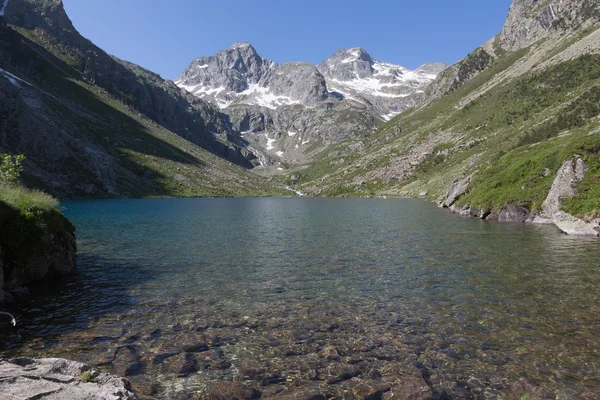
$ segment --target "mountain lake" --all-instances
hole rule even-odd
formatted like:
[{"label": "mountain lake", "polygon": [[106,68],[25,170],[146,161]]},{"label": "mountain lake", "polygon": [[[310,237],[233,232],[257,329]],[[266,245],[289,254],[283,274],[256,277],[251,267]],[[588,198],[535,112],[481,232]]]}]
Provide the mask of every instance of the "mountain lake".
[{"label": "mountain lake", "polygon": [[600,397],[600,248],[598,239],[568,237],[552,226],[489,222],[457,216],[424,201],[404,199],[252,198],[244,199],[171,199],[64,201],[61,209],[77,228],[79,274],[63,282],[49,282],[36,287],[31,298],[17,311],[21,329],[17,332],[0,333],[0,356],[62,357],[82,361],[127,378],[140,393],[157,397],[188,398],[212,381],[240,382],[261,391],[263,398],[289,393],[301,398],[349,397],[358,383],[381,383],[391,376],[422,380],[435,396],[455,399],[502,398],[519,379],[566,399]]}]

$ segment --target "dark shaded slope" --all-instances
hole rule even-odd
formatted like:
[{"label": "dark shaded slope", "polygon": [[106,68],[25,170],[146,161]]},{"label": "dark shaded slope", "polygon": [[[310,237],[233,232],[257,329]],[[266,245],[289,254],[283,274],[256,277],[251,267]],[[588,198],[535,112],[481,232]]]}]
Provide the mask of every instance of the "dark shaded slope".
[{"label": "dark shaded slope", "polygon": [[[101,87],[117,99],[165,128],[206,149],[241,166],[251,168],[254,155],[242,148],[244,144],[239,138],[230,134],[227,117],[211,105],[190,95],[170,81],[164,80],[159,76],[134,64],[123,61],[111,56],[80,35],[73,26],[64,9],[61,1],[33,0],[11,0],[8,4],[5,14],[6,22],[32,41],[24,44],[43,58],[48,58],[48,54],[52,54],[64,63],[63,72],[71,78]],[[27,75],[36,67],[36,58],[23,57],[23,48],[13,46],[5,51],[13,66]]]}]

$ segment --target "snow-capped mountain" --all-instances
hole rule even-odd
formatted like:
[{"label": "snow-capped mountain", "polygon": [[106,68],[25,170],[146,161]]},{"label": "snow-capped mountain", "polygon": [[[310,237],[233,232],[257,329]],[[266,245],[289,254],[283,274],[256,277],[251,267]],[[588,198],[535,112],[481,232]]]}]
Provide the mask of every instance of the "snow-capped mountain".
[{"label": "snow-capped mountain", "polygon": [[225,108],[235,104],[244,104],[255,105],[275,109],[281,106],[299,104],[311,107],[328,98],[327,90],[324,79],[315,66],[307,63],[288,63],[280,65],[272,61],[262,58],[249,43],[238,43],[225,50],[219,51],[216,55],[208,57],[202,57],[195,60],[175,83],[195,95],[216,104],[221,108]]},{"label": "snow-capped mountain", "polygon": [[254,105],[275,109],[287,105],[302,105],[308,107],[313,107],[328,100],[337,101],[354,101],[369,109],[374,110],[380,117],[387,119],[413,105],[421,98],[425,88],[447,65],[436,63],[427,64],[413,71],[397,65],[376,61],[363,48],[341,49],[317,67],[311,64],[299,62],[279,65],[274,62],[261,57],[249,43],[237,43],[213,56],[195,59],[175,83],[195,95],[225,108],[238,104]]},{"label": "snow-capped mountain", "polygon": [[318,68],[321,73],[326,79],[328,90],[341,99],[345,99],[367,104],[375,108],[378,113],[387,120],[407,108],[415,104],[421,97],[425,89],[447,65],[439,63],[428,63],[413,71],[401,66],[374,60],[363,48],[353,48],[351,49],[340,49],[331,57],[320,64]]},{"label": "snow-capped mountain", "polygon": [[260,165],[301,164],[309,160],[330,144],[353,138],[357,132],[366,132],[424,98],[424,89],[446,66],[442,64],[427,64],[414,71],[395,65],[374,60],[363,48],[340,50],[318,66],[302,62],[287,63],[279,65],[260,56],[249,43],[238,43],[212,56],[197,58],[174,83],[196,96],[219,106],[228,116],[231,129],[239,134],[253,152],[259,155]]}]

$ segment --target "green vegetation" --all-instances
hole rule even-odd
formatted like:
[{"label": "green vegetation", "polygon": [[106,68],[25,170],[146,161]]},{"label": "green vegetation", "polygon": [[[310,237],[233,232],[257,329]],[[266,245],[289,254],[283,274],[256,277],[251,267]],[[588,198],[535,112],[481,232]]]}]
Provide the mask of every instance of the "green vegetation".
[{"label": "green vegetation", "polygon": [[0,184],[16,184],[18,180],[23,168],[22,163],[25,158],[23,154],[14,156],[6,154],[0,154]]},{"label": "green vegetation", "polygon": [[35,210],[50,211],[58,209],[58,201],[51,196],[41,191],[27,189],[21,186],[0,184],[0,201],[12,208],[19,210],[24,214],[28,214]]},{"label": "green vegetation", "polygon": [[91,372],[92,371],[84,371],[80,376],[80,380],[85,383],[92,383],[95,381]]}]

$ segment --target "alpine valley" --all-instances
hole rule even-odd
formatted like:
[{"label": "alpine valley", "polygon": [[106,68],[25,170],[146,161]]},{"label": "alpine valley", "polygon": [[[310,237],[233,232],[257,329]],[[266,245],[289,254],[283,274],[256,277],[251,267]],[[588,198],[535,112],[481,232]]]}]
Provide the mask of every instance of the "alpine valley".
[{"label": "alpine valley", "polygon": [[[548,1],[514,0],[502,32],[452,66],[429,62],[415,71],[373,59],[364,48],[341,49],[317,66],[303,62],[280,64],[261,57],[250,43],[237,43],[213,56],[196,58],[174,83],[143,68],[111,56],[77,33],[59,1],[9,0],[0,19],[1,114],[0,151],[26,154],[24,180],[29,186],[41,188],[61,198],[155,196],[222,196],[279,195],[295,191],[318,196],[425,196],[462,213],[489,219],[552,222],[566,220],[564,232],[596,234],[600,204],[598,180],[600,176],[598,102],[600,78],[598,32],[599,7],[596,0]],[[580,166],[578,177],[565,186],[554,180],[576,164]]]},{"label": "alpine valley", "polygon": [[340,49],[317,65],[304,62],[278,63],[262,57],[250,43],[242,42],[192,61],[175,81],[109,54],[78,33],[60,0],[0,0],[0,398],[23,399],[404,399],[418,400],[487,399],[532,400],[600,398],[600,269],[600,0],[513,0],[502,30],[452,66],[430,61],[413,70],[374,58],[363,48]]}]

